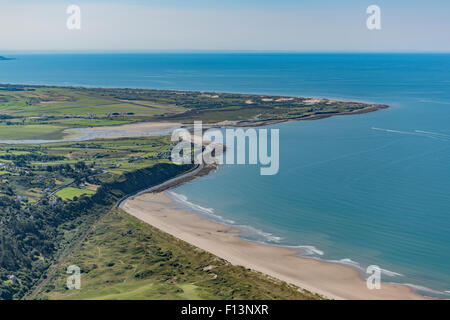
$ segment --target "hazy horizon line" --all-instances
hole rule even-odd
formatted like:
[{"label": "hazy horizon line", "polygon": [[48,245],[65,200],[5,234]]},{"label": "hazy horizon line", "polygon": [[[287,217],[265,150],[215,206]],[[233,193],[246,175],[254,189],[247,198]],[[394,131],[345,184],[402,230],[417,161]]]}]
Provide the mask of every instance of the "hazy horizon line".
[{"label": "hazy horizon line", "polygon": [[215,50],[201,49],[197,50],[181,49],[147,49],[125,50],[4,50],[0,49],[0,55],[5,54],[138,54],[173,53],[182,54],[203,53],[210,54],[215,53],[219,54],[224,53],[238,53],[268,54],[272,53],[277,54],[281,53],[292,54],[450,54],[450,51],[435,51],[431,50],[404,51],[370,51],[360,50],[362,51],[355,50],[351,51],[337,50],[325,50],[321,51],[317,50],[257,50]]}]

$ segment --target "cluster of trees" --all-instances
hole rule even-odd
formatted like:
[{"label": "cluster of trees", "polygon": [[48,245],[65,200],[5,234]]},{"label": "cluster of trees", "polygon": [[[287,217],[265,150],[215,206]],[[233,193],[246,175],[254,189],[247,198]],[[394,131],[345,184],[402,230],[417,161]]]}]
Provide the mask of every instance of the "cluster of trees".
[{"label": "cluster of trees", "polygon": [[[23,85],[9,84],[3,84],[1,85],[0,86],[0,90],[9,91],[35,91],[35,89],[30,86]],[[5,57],[4,59],[6,59]]]},{"label": "cluster of trees", "polygon": [[7,160],[11,160],[20,162],[39,161],[45,162],[48,161],[54,161],[63,160],[66,158],[62,156],[56,156],[41,154],[33,153],[25,154],[21,154],[7,153],[3,155],[2,154],[1,158]]}]

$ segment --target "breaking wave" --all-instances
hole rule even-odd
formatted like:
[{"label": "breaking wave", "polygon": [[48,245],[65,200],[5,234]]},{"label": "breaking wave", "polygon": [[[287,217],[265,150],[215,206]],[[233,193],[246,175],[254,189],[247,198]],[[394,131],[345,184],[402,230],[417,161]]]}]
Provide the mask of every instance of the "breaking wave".
[{"label": "breaking wave", "polygon": [[[278,245],[283,238],[247,225],[237,225],[235,221],[223,217],[215,213],[214,209],[203,207],[188,200],[188,196],[171,191],[167,191],[168,196],[173,200],[187,208],[196,212],[204,217],[225,225],[230,225],[240,230],[243,237],[263,244],[267,244]],[[362,276],[366,275],[366,268],[359,263],[349,258],[345,258],[337,260],[322,260],[320,257],[324,255],[323,251],[311,245],[306,245],[290,246],[282,244],[278,246],[293,249],[299,251],[299,256],[312,258],[317,257],[317,259],[328,262],[336,263],[352,267],[361,272]],[[431,289],[427,287],[408,283],[399,283],[421,293],[433,295],[435,296],[450,295],[450,291],[439,291]],[[380,268],[382,275],[390,277],[401,277],[405,275],[392,271],[386,269]]]},{"label": "breaking wave", "polygon": [[304,245],[300,245],[298,246],[284,246],[284,247],[296,250],[299,250],[301,254],[299,255],[303,256],[307,256],[316,255],[323,256],[324,254],[324,252],[323,251],[318,249],[314,246]]},{"label": "breaking wave", "polygon": [[207,218],[226,225],[231,225],[237,229],[241,230],[243,237],[254,239],[257,241],[262,240],[262,242],[275,243],[279,243],[282,239],[282,238],[256,228],[246,225],[237,225],[235,221],[230,219],[225,218],[215,213],[214,208],[206,208],[191,202],[188,199],[185,195],[176,193],[172,191],[167,191],[170,198],[184,206]]},{"label": "breaking wave", "polygon": [[176,193],[172,191],[167,191],[168,195],[175,201],[197,212],[202,215],[205,215],[214,220],[223,223],[228,224],[232,224],[236,223],[232,220],[224,218],[221,216],[214,213],[214,209],[212,208],[206,208],[188,201],[188,199],[185,195],[179,194]]},{"label": "breaking wave", "polygon": [[442,292],[437,290],[431,289],[427,287],[413,284],[407,283],[403,283],[402,285],[406,286],[414,290],[414,291],[431,294],[440,296],[445,295],[449,295],[450,293],[450,291],[442,291]]}]

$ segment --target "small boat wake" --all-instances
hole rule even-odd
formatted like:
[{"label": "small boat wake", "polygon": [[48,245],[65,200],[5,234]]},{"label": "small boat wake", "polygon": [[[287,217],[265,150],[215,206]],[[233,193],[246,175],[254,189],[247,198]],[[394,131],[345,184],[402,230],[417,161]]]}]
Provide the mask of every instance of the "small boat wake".
[{"label": "small boat wake", "polygon": [[427,131],[422,130],[406,131],[390,129],[374,127],[370,128],[373,130],[391,133],[406,135],[410,135],[424,137],[442,141],[450,141],[450,135],[442,133]]}]

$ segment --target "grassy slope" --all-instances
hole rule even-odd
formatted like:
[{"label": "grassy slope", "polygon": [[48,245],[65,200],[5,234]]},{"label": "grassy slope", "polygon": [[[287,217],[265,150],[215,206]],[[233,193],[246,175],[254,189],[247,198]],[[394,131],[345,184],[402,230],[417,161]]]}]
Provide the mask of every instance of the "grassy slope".
[{"label": "grassy slope", "polygon": [[55,195],[63,199],[67,199],[71,200],[75,197],[81,197],[79,196],[93,194],[96,192],[88,189],[83,189],[71,187],[65,187],[67,188],[62,189],[55,193]]},{"label": "grassy slope", "polygon": [[34,125],[0,125],[0,139],[8,140],[11,139],[30,139],[44,135],[57,132],[66,128],[64,126],[54,125],[42,125],[36,124]]},{"label": "grassy slope", "polygon": [[[218,258],[156,229],[121,211],[117,210],[105,215],[87,240],[65,263],[58,274],[46,288],[40,298],[59,299],[318,299],[319,297],[308,292],[299,292],[295,287],[242,267],[233,266]],[[75,264],[81,268],[81,290],[65,290],[66,276],[65,267]],[[210,270],[203,269],[211,265]]]}]

